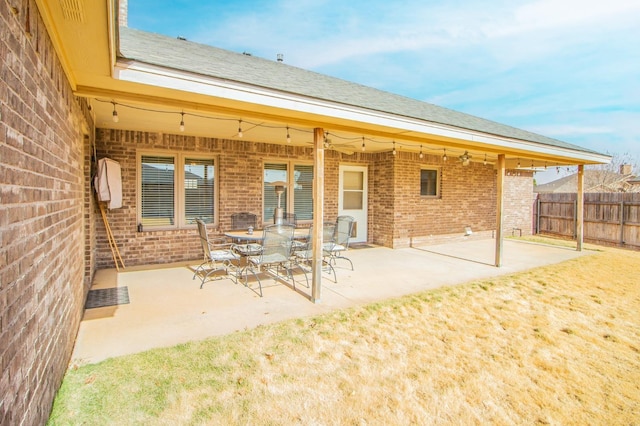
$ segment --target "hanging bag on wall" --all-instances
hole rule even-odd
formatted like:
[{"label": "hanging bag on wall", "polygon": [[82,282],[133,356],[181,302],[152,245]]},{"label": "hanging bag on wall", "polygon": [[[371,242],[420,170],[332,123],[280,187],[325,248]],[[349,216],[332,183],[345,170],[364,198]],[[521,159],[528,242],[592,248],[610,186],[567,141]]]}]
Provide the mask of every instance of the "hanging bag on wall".
[{"label": "hanging bag on wall", "polygon": [[107,205],[109,209],[122,208],[122,193],[121,170],[120,164],[117,162],[108,158],[101,158],[98,162],[97,172],[94,181],[94,186],[97,194],[98,200],[108,202]]}]

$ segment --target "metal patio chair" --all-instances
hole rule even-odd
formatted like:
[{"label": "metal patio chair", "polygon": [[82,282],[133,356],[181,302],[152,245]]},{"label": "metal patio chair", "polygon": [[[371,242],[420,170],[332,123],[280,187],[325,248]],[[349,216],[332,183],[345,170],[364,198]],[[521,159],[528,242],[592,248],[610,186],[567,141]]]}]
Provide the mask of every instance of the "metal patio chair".
[{"label": "metal patio chair", "polygon": [[[331,259],[331,254],[330,250],[334,243],[335,230],[336,224],[333,222],[325,222],[323,226],[322,253],[322,270],[333,273],[335,283],[337,283],[337,276],[334,268],[330,261]],[[295,258],[298,265],[303,265],[307,268],[311,268],[313,254],[311,237],[313,234],[313,225],[309,231],[309,237],[305,245],[304,249],[296,250],[294,253]]]},{"label": "metal patio chair", "polygon": [[[231,214],[232,226],[231,224],[232,230],[241,230],[256,229],[257,223],[257,215],[249,212],[239,212]],[[234,240],[233,250],[240,255],[243,256],[255,255],[259,253],[261,249],[261,245],[247,240]]]},{"label": "metal patio chair", "polygon": [[330,262],[335,265],[337,259],[345,259],[351,264],[351,270],[354,270],[353,264],[351,260],[343,255],[343,252],[347,251],[349,247],[349,242],[353,229],[355,219],[351,216],[344,215],[342,216],[338,216],[336,220],[335,227],[334,240],[327,249],[330,254]]},{"label": "metal patio chair", "polygon": [[293,225],[269,225],[263,229],[263,236],[260,253],[256,255],[251,255],[247,257],[247,265],[244,269],[245,281],[245,286],[248,286],[248,275],[249,269],[258,281],[259,289],[259,295],[263,297],[261,281],[259,275],[260,272],[269,272],[275,275],[275,279],[280,279],[280,269],[286,270],[286,276],[291,278],[295,289],[295,280],[291,271],[292,262],[291,259],[291,249],[295,228]]},{"label": "metal patio chair", "polygon": [[202,288],[205,282],[211,274],[217,271],[224,270],[225,276],[233,279],[233,275],[229,275],[228,269],[234,266],[232,262],[238,260],[239,256],[231,250],[231,245],[223,238],[219,238],[209,239],[205,223],[200,219],[196,219],[200,241],[203,252],[203,261],[196,269],[194,273],[193,279],[200,274],[201,276],[201,283],[200,288]]},{"label": "metal patio chair", "polygon": [[255,229],[257,222],[257,215],[249,212],[238,212],[231,215],[232,226],[232,230],[245,230],[251,227]]}]

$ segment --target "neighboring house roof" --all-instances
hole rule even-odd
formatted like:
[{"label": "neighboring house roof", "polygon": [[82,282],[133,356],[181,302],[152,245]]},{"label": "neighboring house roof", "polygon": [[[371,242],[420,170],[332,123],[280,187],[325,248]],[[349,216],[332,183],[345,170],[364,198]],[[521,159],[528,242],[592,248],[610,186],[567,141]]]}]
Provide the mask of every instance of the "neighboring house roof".
[{"label": "neighboring house roof", "polygon": [[119,57],[149,64],[288,93],[401,116],[509,138],[588,153],[599,154],[594,151],[558,140],[467,114],[325,75],[292,66],[279,62],[225,50],[218,48],[125,27],[120,27]]},{"label": "neighboring house roof", "polygon": [[[585,170],[584,175],[584,192],[640,192],[640,185],[635,185],[636,176],[630,175],[624,175],[607,171],[593,170]],[[534,192],[539,193],[577,193],[577,174],[572,174],[545,184],[534,186]]]}]

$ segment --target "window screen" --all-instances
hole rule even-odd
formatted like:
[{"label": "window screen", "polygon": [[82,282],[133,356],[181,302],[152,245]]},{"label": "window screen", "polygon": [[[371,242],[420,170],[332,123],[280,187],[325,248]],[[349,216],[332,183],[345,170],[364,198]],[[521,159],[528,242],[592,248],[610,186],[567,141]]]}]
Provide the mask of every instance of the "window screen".
[{"label": "window screen", "polygon": [[[287,164],[266,163],[264,166],[263,192],[264,196],[264,208],[263,217],[265,222],[272,222],[274,217],[274,212],[277,205],[277,196],[274,186],[269,183],[279,181],[288,182]],[[281,196],[280,205],[283,209],[283,213],[287,213],[287,195],[291,187],[287,186],[284,192]]]},{"label": "window screen", "polygon": [[161,156],[142,156],[141,164],[142,168],[141,179],[141,219],[143,225],[158,226],[174,225],[175,211],[174,199],[175,191],[174,185],[175,167],[173,157]]},{"label": "window screen", "polygon": [[213,159],[201,159],[185,158],[184,163],[185,219],[185,224],[195,224],[195,219],[200,218],[206,223],[214,223],[214,181],[215,175],[214,163]]},{"label": "window screen", "polygon": [[298,220],[309,220],[313,219],[313,165],[294,165],[294,212]]}]

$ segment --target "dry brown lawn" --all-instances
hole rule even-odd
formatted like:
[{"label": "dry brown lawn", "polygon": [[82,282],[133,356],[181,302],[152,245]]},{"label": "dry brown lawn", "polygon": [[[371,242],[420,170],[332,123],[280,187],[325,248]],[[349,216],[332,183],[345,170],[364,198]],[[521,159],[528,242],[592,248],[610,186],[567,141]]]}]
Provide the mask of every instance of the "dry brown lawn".
[{"label": "dry brown lawn", "polygon": [[283,425],[494,424],[501,425],[524,424],[631,425],[640,423],[640,252],[604,249],[597,253],[560,264],[493,279],[478,281],[312,318],[290,321],[228,336],[115,359],[69,371],[54,407],[50,424],[264,424]]}]

